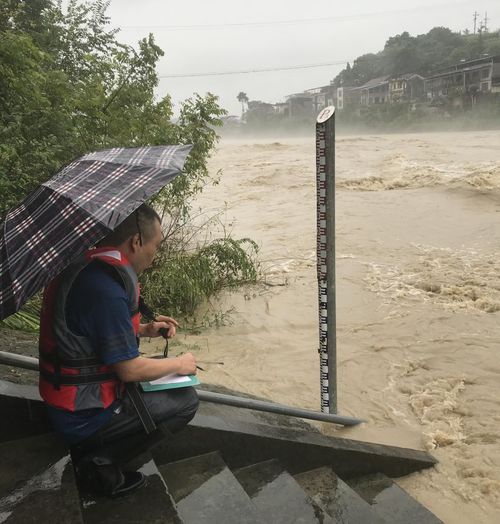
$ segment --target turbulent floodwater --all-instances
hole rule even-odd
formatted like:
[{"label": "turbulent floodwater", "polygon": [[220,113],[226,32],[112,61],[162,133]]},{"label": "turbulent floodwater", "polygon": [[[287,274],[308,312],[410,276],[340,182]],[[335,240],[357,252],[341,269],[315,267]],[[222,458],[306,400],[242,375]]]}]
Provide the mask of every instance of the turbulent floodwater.
[{"label": "turbulent floodwater", "polygon": [[[500,523],[500,365],[498,355],[500,346],[500,132],[477,132],[347,137],[337,138],[337,286],[339,413],[369,419],[369,423],[353,429],[337,429],[323,423],[322,431],[344,437],[429,450],[441,461],[435,469],[397,480],[401,485],[447,523]],[[220,185],[209,188],[196,202],[207,216],[228,205],[222,224],[236,236],[248,236],[259,242],[265,284],[222,296],[218,305],[225,310],[234,309],[229,325],[211,329],[202,335],[178,338],[178,349],[192,349],[206,368],[200,379],[297,406],[319,410],[318,334],[315,259],[315,162],[314,139],[223,141],[210,166],[212,171],[224,170]]]}]

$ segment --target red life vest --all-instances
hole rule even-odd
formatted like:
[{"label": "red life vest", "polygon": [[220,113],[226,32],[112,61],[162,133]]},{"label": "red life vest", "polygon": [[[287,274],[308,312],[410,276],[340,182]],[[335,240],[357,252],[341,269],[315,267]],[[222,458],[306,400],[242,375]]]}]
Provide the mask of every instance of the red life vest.
[{"label": "red life vest", "polygon": [[68,295],[75,280],[82,270],[91,262],[97,260],[113,270],[117,277],[123,285],[128,296],[129,308],[134,331],[137,337],[140,323],[139,302],[140,291],[137,276],[124,254],[114,247],[104,247],[87,251],[81,260],[71,265],[47,286],[44,293],[40,329],[39,349],[40,361],[40,370],[39,389],[41,397],[52,406],[71,411],[95,408],[107,408],[123,393],[124,385],[113,372],[111,367],[103,364],[99,357],[98,352],[87,337],[76,335],[67,327],[65,311]]}]

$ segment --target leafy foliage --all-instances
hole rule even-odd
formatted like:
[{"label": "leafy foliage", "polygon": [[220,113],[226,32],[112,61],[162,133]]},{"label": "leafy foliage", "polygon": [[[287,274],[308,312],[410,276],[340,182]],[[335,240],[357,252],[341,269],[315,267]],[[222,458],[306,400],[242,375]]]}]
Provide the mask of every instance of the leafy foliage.
[{"label": "leafy foliage", "polygon": [[242,117],[245,111],[245,105],[249,106],[248,105],[249,99],[246,93],[244,92],[239,92],[238,96],[237,94],[237,99],[242,105]]},{"label": "leafy foliage", "polygon": [[377,104],[360,108],[347,108],[337,114],[337,123],[339,128],[353,132],[365,131],[367,129],[385,132],[410,131],[436,131],[478,129],[498,129],[498,124],[500,120],[500,94],[481,98],[474,107],[473,111],[463,109],[458,106],[454,106],[451,100],[447,105],[440,107],[432,107],[425,104],[419,104],[415,107],[408,103],[388,104]]},{"label": "leafy foliage", "polygon": [[0,323],[5,327],[15,330],[23,331],[36,334],[39,330],[40,307],[29,304],[21,310],[5,319]]},{"label": "leafy foliage", "polygon": [[198,250],[190,252],[186,250],[178,250],[171,252],[167,262],[159,258],[152,269],[146,273],[143,283],[147,289],[147,298],[152,307],[159,311],[167,311],[171,314],[183,316],[194,314],[197,306],[224,288],[238,286],[244,283],[254,283],[257,279],[257,265],[255,259],[258,249],[257,245],[251,240],[247,238],[236,240],[226,237],[207,244]]},{"label": "leafy foliage", "polygon": [[86,152],[114,146],[136,146],[145,144],[192,143],[194,147],[185,169],[185,176],[164,194],[171,206],[182,206],[184,214],[188,208],[187,199],[201,190],[208,177],[206,165],[217,139],[214,127],[221,125],[220,117],[226,112],[218,106],[215,95],[197,96],[182,103],[178,122],[172,122],[173,108],[169,95],[157,101],[154,92],[158,85],[156,65],[163,52],[156,44],[151,34],[139,42],[136,50],[117,41],[117,31],[108,29],[109,21],[105,13],[109,1],[81,2],[71,0],[65,13],[61,1],[54,4],[46,0],[19,2],[0,0],[3,25],[0,34],[0,102],[2,110],[0,117],[0,187],[4,196],[0,209],[1,216],[41,182],[49,178],[63,164]]}]

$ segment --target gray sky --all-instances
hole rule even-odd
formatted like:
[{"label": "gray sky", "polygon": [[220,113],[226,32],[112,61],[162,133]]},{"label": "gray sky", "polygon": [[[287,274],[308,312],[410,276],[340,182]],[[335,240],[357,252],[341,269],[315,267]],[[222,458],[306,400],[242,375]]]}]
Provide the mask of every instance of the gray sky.
[{"label": "gray sky", "polygon": [[293,0],[188,0],[175,2],[162,0],[112,0],[108,13],[113,26],[121,28],[120,41],[133,44],[150,32],[154,33],[157,42],[166,53],[158,67],[159,75],[173,75],[292,67],[304,65],[343,62],[342,64],[314,68],[244,74],[167,78],[161,78],[159,96],[170,93],[175,104],[196,92],[203,94],[209,91],[219,96],[221,104],[232,114],[240,114],[242,108],[235,98],[240,91],[245,91],[251,100],[264,100],[272,103],[280,101],[288,94],[327,84],[345,65],[344,61],[351,61],[361,54],[380,51],[388,37],[406,31],[413,35],[425,33],[435,26],[446,26],[456,31],[474,27],[472,17],[475,10],[479,13],[478,22],[488,13],[488,26],[490,30],[500,28],[500,0],[453,1],[441,0],[416,0],[409,2],[394,0],[335,2],[331,0],[313,0],[308,2]]}]

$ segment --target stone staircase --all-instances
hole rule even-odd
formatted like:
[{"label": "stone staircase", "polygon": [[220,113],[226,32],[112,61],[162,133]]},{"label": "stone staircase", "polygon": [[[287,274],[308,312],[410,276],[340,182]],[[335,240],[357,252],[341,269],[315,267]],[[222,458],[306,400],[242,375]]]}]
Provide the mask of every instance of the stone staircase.
[{"label": "stone staircase", "polygon": [[358,524],[405,523],[432,524],[442,522],[394,483],[391,479],[434,465],[436,460],[424,452],[323,436],[313,427],[300,420],[203,402],[196,417],[185,430],[170,440],[161,442],[148,452],[136,458],[129,466],[143,472],[147,477],[147,485],[128,496],[118,499],[97,498],[80,491],[76,483],[69,454],[55,435],[43,432],[36,405],[24,411],[20,407],[37,399],[4,396],[0,387],[0,410],[15,411],[12,406],[17,402],[20,417],[31,416],[36,432],[26,437],[26,421],[19,421],[24,433],[15,433],[14,422],[0,432],[0,523],[19,524],[46,522],[66,524],[122,523],[249,524],[333,523]]}]

